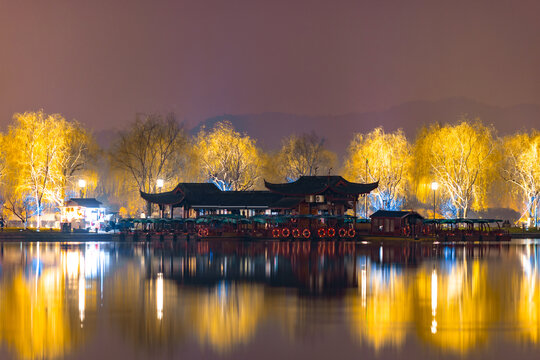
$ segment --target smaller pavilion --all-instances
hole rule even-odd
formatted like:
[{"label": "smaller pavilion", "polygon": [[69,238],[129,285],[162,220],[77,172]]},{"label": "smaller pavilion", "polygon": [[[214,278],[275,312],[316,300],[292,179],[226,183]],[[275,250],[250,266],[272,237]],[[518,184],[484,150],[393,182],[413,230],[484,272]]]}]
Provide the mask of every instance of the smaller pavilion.
[{"label": "smaller pavilion", "polygon": [[416,235],[419,233],[423,223],[423,217],[415,211],[400,211],[378,210],[370,216],[371,220],[371,234],[392,235],[396,236],[403,235]]}]

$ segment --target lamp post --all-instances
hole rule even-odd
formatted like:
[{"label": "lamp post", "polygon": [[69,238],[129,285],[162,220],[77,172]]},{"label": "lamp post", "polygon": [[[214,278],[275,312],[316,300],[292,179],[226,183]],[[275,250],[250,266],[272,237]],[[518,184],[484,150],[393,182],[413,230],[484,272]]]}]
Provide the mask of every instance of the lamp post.
[{"label": "lamp post", "polygon": [[[156,185],[158,189],[158,193],[160,193],[164,185],[164,180],[162,179],[157,179],[156,184]],[[160,212],[159,210],[160,216],[159,214],[160,218],[163,218],[163,214],[164,216],[162,205],[158,205]]]},{"label": "lamp post", "polygon": [[[367,201],[368,193],[364,194],[364,199],[365,215],[365,219],[369,218],[368,217],[368,208]],[[368,160],[366,157],[366,173],[365,171],[366,178],[365,182],[368,183]]]},{"label": "lamp post", "polygon": [[433,219],[435,219],[436,213],[436,190],[438,189],[439,185],[436,181],[432,182],[431,187],[433,191]]},{"label": "lamp post", "polygon": [[86,185],[86,181],[83,179],[79,179],[78,181],[78,185],[80,189],[80,197],[83,198],[84,198],[85,195],[84,192]]}]

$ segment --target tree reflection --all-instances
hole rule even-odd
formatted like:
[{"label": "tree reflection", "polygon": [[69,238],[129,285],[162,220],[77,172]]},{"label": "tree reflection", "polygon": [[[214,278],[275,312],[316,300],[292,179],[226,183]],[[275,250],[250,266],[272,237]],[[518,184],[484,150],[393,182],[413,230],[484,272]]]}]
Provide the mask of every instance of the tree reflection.
[{"label": "tree reflection", "polygon": [[488,342],[488,328],[497,318],[497,310],[496,306],[497,294],[491,291],[489,286],[487,265],[476,260],[470,265],[465,261],[452,264],[449,270],[443,271],[424,267],[418,271],[416,276],[417,282],[417,301],[415,301],[415,325],[420,338],[429,343],[448,351],[463,353]]},{"label": "tree reflection", "polygon": [[516,339],[537,344],[540,339],[540,290],[538,266],[538,254],[535,246],[533,250],[528,244],[525,251],[520,256],[520,264],[523,272],[513,275],[512,284],[516,284],[513,289],[512,303],[514,304],[512,315],[515,315],[508,320],[517,323],[517,330]]},{"label": "tree reflection", "polygon": [[185,340],[189,314],[186,308],[186,304],[179,292],[176,284],[172,281],[156,275],[147,279],[144,271],[138,264],[130,263],[121,270],[113,273],[106,285],[105,292],[109,294],[105,302],[105,306],[115,326],[119,327],[122,334],[138,348],[147,349],[155,349],[178,345]]},{"label": "tree reflection", "polygon": [[352,331],[361,341],[369,344],[377,351],[386,346],[400,348],[406,337],[408,324],[412,321],[411,307],[412,301],[412,288],[407,283],[403,275],[394,267],[384,267],[372,266],[365,263],[360,265],[358,271],[359,293],[355,294],[349,302],[350,310],[352,314]]},{"label": "tree reflection", "polygon": [[264,304],[264,294],[262,286],[221,283],[209,291],[197,291],[193,299],[191,311],[195,314],[193,324],[199,341],[203,344],[208,344],[218,352],[227,351],[240,344],[246,344],[252,337],[263,314]]},{"label": "tree reflection", "polygon": [[60,357],[70,352],[74,345],[82,340],[78,322],[73,321],[76,317],[71,316],[66,297],[65,283],[61,271],[57,269],[47,269],[38,277],[25,277],[21,271],[11,278],[3,280],[0,284],[0,338],[21,358],[27,359],[52,358]]}]

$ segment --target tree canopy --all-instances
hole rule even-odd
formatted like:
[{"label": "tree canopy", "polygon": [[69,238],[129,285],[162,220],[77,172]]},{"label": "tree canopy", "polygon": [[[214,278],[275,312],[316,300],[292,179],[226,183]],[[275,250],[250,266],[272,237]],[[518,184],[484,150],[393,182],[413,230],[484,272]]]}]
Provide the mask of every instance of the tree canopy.
[{"label": "tree canopy", "polygon": [[313,132],[309,134],[292,135],[284,139],[277,159],[281,174],[285,180],[290,181],[296,180],[302,176],[311,176],[323,174],[326,175],[334,168],[337,161],[337,155],[324,147],[325,140]]},{"label": "tree canopy", "polygon": [[84,170],[92,141],[91,136],[76,122],[68,122],[59,114],[48,115],[41,111],[14,114],[14,124],[10,126],[2,145],[4,157],[5,174],[4,181],[4,191],[5,207],[22,220],[34,213],[37,217],[37,226],[40,227],[40,215],[44,202],[57,206],[62,205],[65,199],[66,188],[72,181],[73,177]]},{"label": "tree canopy", "polygon": [[202,177],[208,181],[212,182],[218,186],[221,190],[248,190],[253,188],[260,177],[260,170],[261,160],[260,151],[256,146],[255,140],[246,135],[242,135],[235,130],[230,122],[218,122],[209,132],[202,128],[197,137],[196,148],[195,152],[198,156],[200,167]]},{"label": "tree canopy", "polygon": [[378,188],[372,192],[372,208],[377,209],[387,209],[396,210],[401,208],[406,197],[407,185],[407,171],[412,159],[412,149],[402,130],[391,133],[385,133],[383,128],[377,128],[367,134],[356,134],[349,147],[349,154],[346,160],[344,175],[353,181],[369,183],[379,181]]},{"label": "tree canopy", "polygon": [[448,211],[459,217],[466,217],[469,209],[480,209],[484,208],[489,187],[495,176],[498,161],[494,129],[484,125],[477,118],[474,122],[464,117],[458,125],[445,125],[435,124],[421,129],[415,145],[415,166],[419,193],[429,191],[429,184],[436,181],[440,186],[440,191],[443,198],[448,200]]}]

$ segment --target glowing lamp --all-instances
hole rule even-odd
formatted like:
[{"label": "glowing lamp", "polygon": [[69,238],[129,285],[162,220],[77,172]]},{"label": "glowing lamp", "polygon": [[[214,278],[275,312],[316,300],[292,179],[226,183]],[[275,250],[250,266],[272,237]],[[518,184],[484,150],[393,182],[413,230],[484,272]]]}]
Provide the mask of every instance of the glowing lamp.
[{"label": "glowing lamp", "polygon": [[437,190],[439,186],[438,182],[435,182],[435,181],[431,183],[431,186],[432,190],[436,191]]},{"label": "glowing lamp", "polygon": [[79,187],[82,188],[86,187],[86,181],[83,179],[79,179],[78,184]]},{"label": "glowing lamp", "polygon": [[164,184],[164,180],[162,179],[157,179],[156,184],[159,189],[163,188]]}]

